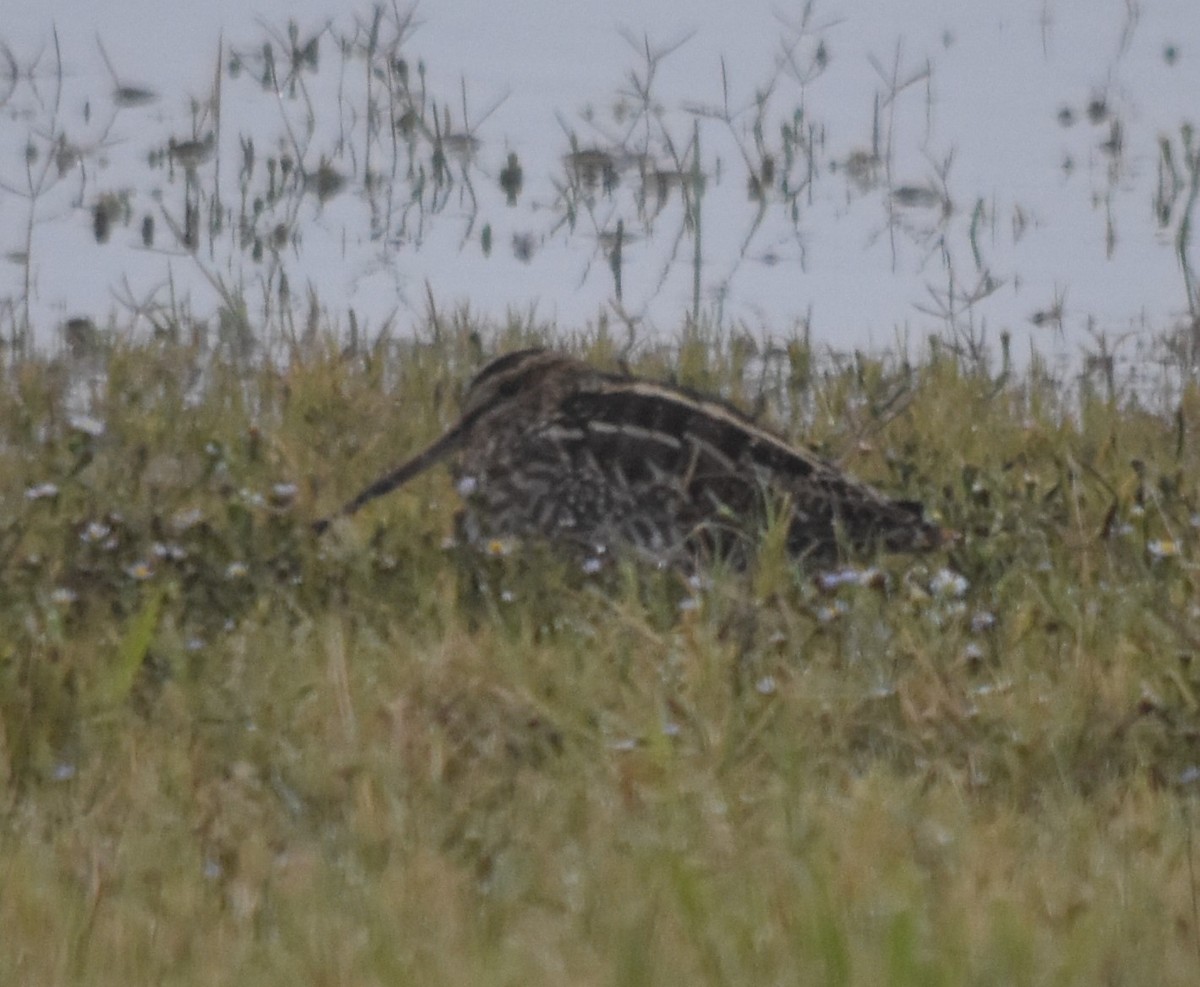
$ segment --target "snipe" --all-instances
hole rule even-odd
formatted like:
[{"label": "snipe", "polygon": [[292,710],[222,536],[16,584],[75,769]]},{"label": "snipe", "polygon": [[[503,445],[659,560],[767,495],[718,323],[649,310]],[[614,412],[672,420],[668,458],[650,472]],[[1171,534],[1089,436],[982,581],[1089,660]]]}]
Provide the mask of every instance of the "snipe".
[{"label": "snipe", "polygon": [[767,521],[786,512],[788,549],[793,555],[829,560],[840,550],[915,550],[935,547],[944,539],[942,530],[924,519],[920,503],[892,499],[804,449],[788,443],[722,402],[695,397],[681,390],[626,375],[602,372],[568,355],[531,348],[502,356],[485,367],[467,388],[461,419],[429,447],[371,484],[334,514],[313,524],[316,532],[398,487],[451,453],[458,453],[457,488],[467,504],[460,526],[470,540],[535,538],[573,545],[587,552],[628,549],[662,564],[681,564],[714,556],[744,562]]}]

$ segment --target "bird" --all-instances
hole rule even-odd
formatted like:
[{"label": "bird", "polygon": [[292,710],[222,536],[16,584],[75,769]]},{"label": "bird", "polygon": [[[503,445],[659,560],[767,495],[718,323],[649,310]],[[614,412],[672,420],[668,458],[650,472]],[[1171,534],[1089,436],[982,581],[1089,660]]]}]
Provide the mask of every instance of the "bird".
[{"label": "bird", "polygon": [[950,533],[926,518],[920,502],[891,498],[812,452],[761,426],[729,403],[626,373],[604,371],[570,355],[548,348],[529,348],[499,356],[486,365],[466,388],[460,419],[428,447],[371,483],[333,514],[312,523],[317,534],[448,457],[457,456],[453,479],[466,508],[458,517],[458,532],[474,546],[538,540],[595,555],[628,551],[663,567],[687,567],[720,557],[740,566],[747,564],[764,529],[775,518],[785,523],[787,552],[796,559],[829,562],[851,552],[927,550],[946,543]]}]

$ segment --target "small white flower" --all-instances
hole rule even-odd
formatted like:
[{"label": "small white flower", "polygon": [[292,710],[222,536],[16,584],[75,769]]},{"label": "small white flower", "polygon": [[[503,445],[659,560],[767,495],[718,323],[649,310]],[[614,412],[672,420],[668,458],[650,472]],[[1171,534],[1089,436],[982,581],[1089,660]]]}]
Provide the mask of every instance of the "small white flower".
[{"label": "small white flower", "polygon": [[59,493],[59,488],[53,483],[47,482],[30,487],[26,489],[25,494],[26,500],[33,501],[44,499],[51,499],[57,497]]},{"label": "small white flower", "polygon": [[469,475],[464,475],[458,481],[456,485],[457,492],[464,498],[468,497],[478,489],[478,481],[476,477]]},{"label": "small white flower", "polygon": [[249,566],[244,562],[240,561],[236,561],[229,564],[225,571],[225,577],[230,580],[245,578],[249,575]]},{"label": "small white flower", "polygon": [[833,592],[847,583],[855,580],[854,571],[847,569],[820,572],[817,576],[818,587],[825,592]]},{"label": "small white flower", "polygon": [[992,613],[988,611],[979,611],[972,615],[970,623],[970,628],[973,633],[980,633],[990,630],[995,627],[997,620],[996,616]]},{"label": "small white flower", "polygon": [[96,418],[84,415],[73,415],[68,419],[68,424],[75,431],[96,438],[104,434],[105,426],[103,422]]},{"label": "small white flower", "polygon": [[87,543],[95,543],[104,541],[111,533],[111,529],[108,525],[95,521],[91,521],[84,529],[80,536],[81,540]]},{"label": "small white flower", "polygon": [[935,573],[930,582],[930,590],[935,596],[946,597],[962,597],[967,591],[970,585],[966,577],[952,570],[944,568]]},{"label": "small white flower", "polygon": [[175,534],[180,534],[194,527],[204,520],[204,512],[198,508],[178,510],[170,519],[170,525]]},{"label": "small white flower", "polygon": [[290,505],[297,495],[298,491],[297,485],[293,483],[277,483],[272,486],[270,494],[270,498],[273,505],[279,507],[284,507]]},{"label": "small white flower", "polygon": [[128,566],[125,570],[126,574],[131,578],[137,581],[146,581],[153,577],[154,573],[152,565],[148,561],[140,560]]}]

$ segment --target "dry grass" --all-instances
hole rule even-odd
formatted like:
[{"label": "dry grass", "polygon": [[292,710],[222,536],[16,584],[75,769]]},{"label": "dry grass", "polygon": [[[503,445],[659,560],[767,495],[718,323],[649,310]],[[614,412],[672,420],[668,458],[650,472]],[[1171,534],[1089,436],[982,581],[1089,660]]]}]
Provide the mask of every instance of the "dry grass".
[{"label": "dry grass", "polygon": [[[994,381],[936,356],[914,370],[863,361],[817,375],[798,344],[768,359],[748,340],[690,342],[675,354],[643,353],[635,365],[736,397],[886,488],[921,497],[965,538],[942,557],[881,559],[886,584],[825,590],[767,546],[752,573],[719,573],[699,596],[676,577],[623,567],[591,580],[540,552],[484,561],[441,547],[457,505],[444,473],[431,474],[315,542],[305,524],[440,430],[482,352],[471,333],[448,331],[435,342],[352,356],[314,347],[270,368],[170,344],[112,344],[89,386],[67,365],[44,358],[8,368],[0,385],[0,923],[2,983],[437,983],[1194,984],[1200,966],[1195,842],[1200,680],[1196,637],[1200,391],[1185,392],[1177,419],[1089,398],[1068,405],[1049,381]],[[592,338],[573,345],[611,359],[611,342]],[[513,346],[528,334],[513,330],[483,348]]]}]

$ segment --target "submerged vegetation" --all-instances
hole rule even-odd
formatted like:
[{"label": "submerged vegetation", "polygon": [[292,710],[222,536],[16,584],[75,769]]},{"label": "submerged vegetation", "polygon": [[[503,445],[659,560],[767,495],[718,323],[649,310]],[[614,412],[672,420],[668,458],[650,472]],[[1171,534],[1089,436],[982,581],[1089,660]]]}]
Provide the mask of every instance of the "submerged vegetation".
[{"label": "submerged vegetation", "polygon": [[[1096,20],[1030,2],[1012,34],[989,18],[963,18],[924,53],[901,35],[877,50],[855,18],[888,23],[830,0],[778,13],[761,56],[726,60],[722,46],[681,28],[667,39],[620,30],[616,51],[604,46],[595,90],[546,93],[542,70],[515,54],[510,88],[497,86],[487,60],[457,64],[423,30],[442,13],[413,3],[340,9],[327,20],[261,22],[250,32],[189,40],[164,92],[137,77],[153,64],[50,23],[42,39],[0,39],[0,338],[20,353],[45,341],[57,324],[68,337],[115,321],[161,328],[185,307],[200,321],[225,311],[218,330],[242,346],[284,340],[312,330],[319,298],[349,337],[370,338],[381,327],[419,321],[430,293],[495,314],[507,305],[553,305],[563,321],[580,325],[602,309],[634,337],[670,332],[682,310],[695,322],[777,328],[803,322],[822,338],[855,346],[937,333],[946,345],[978,360],[1006,343],[1023,367],[1030,351],[1078,363],[1080,350],[1098,375],[1152,378],[1160,361],[1195,364],[1200,350],[1199,260],[1192,230],[1200,190],[1200,149],[1189,104],[1165,97],[1191,91],[1184,45],[1147,55],[1138,4],[1126,4],[1114,51],[1102,54],[1098,33],[1113,32],[1122,16]],[[962,66],[1002,45],[994,73],[1000,79],[1027,79],[1007,70],[1009,45],[1039,48],[1047,69],[1062,70],[1062,92],[979,86]],[[1079,66],[1051,52],[1096,48],[1091,88],[1081,87]]]},{"label": "submerged vegetation", "polygon": [[451,543],[457,499],[446,471],[433,471],[317,539],[308,524],[445,427],[468,376],[496,352],[548,339],[549,329],[523,325],[492,331],[438,317],[412,342],[349,349],[316,340],[271,363],[173,341],[117,342],[11,364],[0,379],[0,559],[5,571],[0,613],[0,979],[6,982],[710,983],[1192,983],[1200,960],[1194,813],[1200,768],[1198,389],[1189,386],[1169,416],[1105,395],[1069,399],[1049,378],[990,377],[934,349],[912,365],[858,358],[820,367],[805,344],[687,333],[679,345],[623,352],[602,329],[562,343],[583,356],[728,397],[886,490],[921,497],[962,539],[931,557],[884,556],[828,572],[794,566],[772,526],[751,569],[690,579],[625,562],[588,574],[533,546],[484,558]]}]

